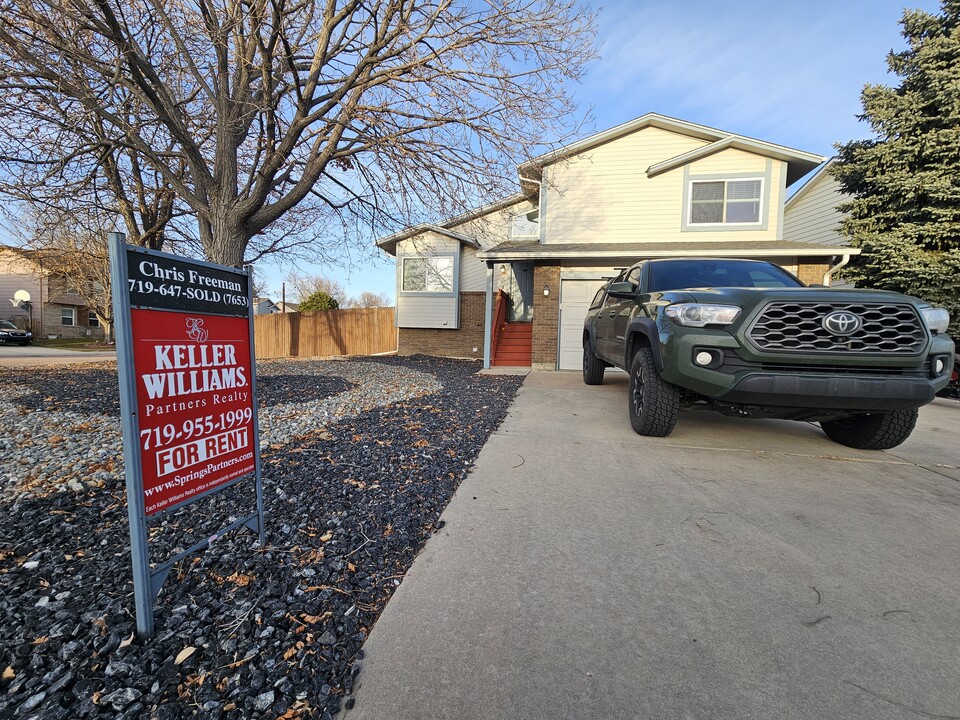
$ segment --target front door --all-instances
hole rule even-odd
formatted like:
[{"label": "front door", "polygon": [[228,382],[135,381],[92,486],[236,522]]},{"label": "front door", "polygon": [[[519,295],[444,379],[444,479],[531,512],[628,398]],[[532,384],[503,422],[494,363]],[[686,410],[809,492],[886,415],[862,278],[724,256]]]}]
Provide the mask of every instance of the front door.
[{"label": "front door", "polygon": [[511,322],[528,322],[532,321],[533,301],[533,262],[511,263],[512,270],[509,289],[509,293],[511,300],[511,305],[508,310],[507,319]]}]

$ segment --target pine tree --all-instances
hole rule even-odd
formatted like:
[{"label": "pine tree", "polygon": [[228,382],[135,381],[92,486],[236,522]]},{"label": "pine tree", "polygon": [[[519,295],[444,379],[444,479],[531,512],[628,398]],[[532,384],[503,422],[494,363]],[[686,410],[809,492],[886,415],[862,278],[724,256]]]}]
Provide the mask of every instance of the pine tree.
[{"label": "pine tree", "polygon": [[313,293],[298,305],[298,311],[302,312],[315,311],[335,310],[340,308],[339,302],[324,291],[318,290]]},{"label": "pine tree", "polygon": [[943,0],[939,16],[916,10],[906,10],[901,21],[902,33],[908,44],[908,49],[887,55],[888,70],[902,79],[899,86],[865,85],[861,98],[864,113],[859,118],[869,124],[875,138],[838,145],[839,159],[832,170],[843,190],[854,198],[838,207],[847,214],[841,230],[863,253],[843,275],[860,286],[903,292],[947,308],[951,313],[951,333],[955,338],[960,330],[960,0]]}]

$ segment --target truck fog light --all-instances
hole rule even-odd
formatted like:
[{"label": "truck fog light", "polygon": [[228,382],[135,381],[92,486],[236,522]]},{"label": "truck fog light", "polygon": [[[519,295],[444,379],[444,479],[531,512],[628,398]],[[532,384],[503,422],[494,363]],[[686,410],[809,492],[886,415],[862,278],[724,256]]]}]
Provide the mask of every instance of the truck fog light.
[{"label": "truck fog light", "polygon": [[938,376],[942,374],[945,368],[945,363],[943,358],[937,358],[935,362],[935,375]]},{"label": "truck fog light", "polygon": [[713,362],[714,358],[713,354],[707,351],[698,351],[695,356],[695,361],[697,365],[704,366],[709,366]]}]

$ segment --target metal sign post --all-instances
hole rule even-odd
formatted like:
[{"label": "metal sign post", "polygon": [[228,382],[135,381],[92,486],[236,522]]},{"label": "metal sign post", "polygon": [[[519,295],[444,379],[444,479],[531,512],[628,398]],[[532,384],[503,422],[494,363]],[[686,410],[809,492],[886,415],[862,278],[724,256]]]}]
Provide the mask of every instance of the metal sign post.
[{"label": "metal sign post", "polygon": [[[153,632],[153,604],[173,564],[207,546],[213,539],[242,526],[258,531],[261,548],[265,543],[256,392],[252,283],[249,272],[126,245],[122,233],[109,233],[109,241],[128,507],[138,635],[148,638]],[[150,567],[147,517],[187,505],[253,476],[257,509],[178,555]]]}]

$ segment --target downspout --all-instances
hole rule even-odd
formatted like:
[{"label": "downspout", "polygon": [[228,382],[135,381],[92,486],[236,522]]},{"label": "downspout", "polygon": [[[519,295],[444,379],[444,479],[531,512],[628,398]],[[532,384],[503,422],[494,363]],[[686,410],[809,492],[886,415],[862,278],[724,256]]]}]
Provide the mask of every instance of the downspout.
[{"label": "downspout", "polygon": [[836,265],[828,269],[828,271],[823,275],[822,284],[829,287],[832,283],[832,274],[846,266],[851,260],[851,253],[844,253],[841,257],[841,261]]},{"label": "downspout", "polygon": [[494,278],[493,262],[487,261],[487,277],[485,299],[484,328],[483,357],[483,369],[489,369],[491,366],[491,346]]}]

